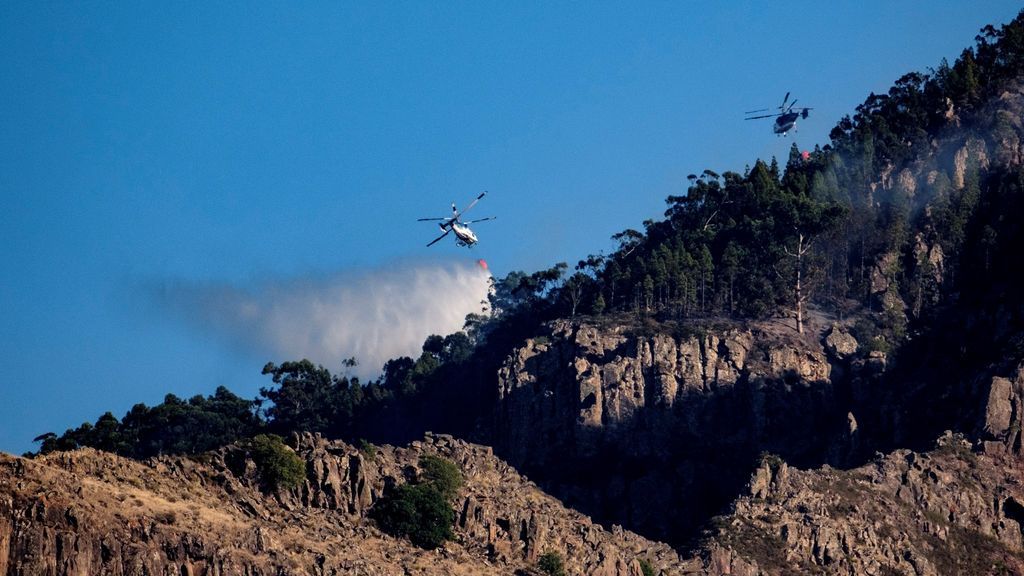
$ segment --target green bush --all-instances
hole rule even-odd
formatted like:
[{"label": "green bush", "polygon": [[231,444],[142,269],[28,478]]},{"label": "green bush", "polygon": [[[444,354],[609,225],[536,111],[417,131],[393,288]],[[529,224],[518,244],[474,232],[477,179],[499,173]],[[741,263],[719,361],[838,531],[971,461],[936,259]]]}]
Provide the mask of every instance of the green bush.
[{"label": "green bush", "polygon": [[552,551],[547,551],[540,556],[538,563],[539,569],[549,576],[566,576],[563,557],[558,552]]},{"label": "green bush", "polygon": [[445,497],[434,487],[428,484],[406,484],[398,487],[376,504],[371,512],[371,516],[383,531],[395,536],[408,537],[412,543],[425,549],[436,548],[453,537],[452,525],[455,519],[455,514]]},{"label": "green bush", "polygon": [[359,439],[359,445],[358,450],[370,461],[374,461],[377,453],[377,447],[365,439]]},{"label": "green bush", "polygon": [[454,498],[464,481],[460,470],[454,463],[434,455],[428,455],[420,456],[419,464],[421,469],[420,483],[432,486],[447,500]]},{"label": "green bush", "polygon": [[272,489],[284,488],[289,489],[297,487],[304,480],[306,469],[304,460],[297,455],[291,448],[285,445],[281,437],[275,435],[259,434],[250,440],[247,447],[251,456],[259,471],[261,480],[264,485]]},{"label": "green bush", "polygon": [[455,513],[450,504],[463,482],[462,474],[456,465],[435,455],[422,455],[419,462],[422,471],[417,483],[402,485],[386,494],[371,510],[371,516],[382,530],[394,536],[409,538],[412,543],[426,549],[436,548],[454,536],[452,527],[455,520]]},{"label": "green bush", "polygon": [[641,558],[639,561],[639,563],[643,576],[656,576],[657,572],[648,560]]}]

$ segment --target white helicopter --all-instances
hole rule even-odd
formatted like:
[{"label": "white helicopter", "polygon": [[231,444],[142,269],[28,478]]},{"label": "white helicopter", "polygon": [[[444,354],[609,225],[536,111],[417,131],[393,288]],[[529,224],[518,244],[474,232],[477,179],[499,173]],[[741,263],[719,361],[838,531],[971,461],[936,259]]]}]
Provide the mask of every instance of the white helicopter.
[{"label": "white helicopter", "polygon": [[[791,102],[787,101],[791,93],[787,92],[784,98],[782,105],[778,107],[779,113],[775,113],[755,116],[748,116],[745,120],[761,119],[766,118],[775,118],[773,129],[774,133],[782,136],[786,136],[788,132],[795,129],[798,118],[806,119],[813,108],[802,108],[794,109],[796,98]],[[762,109],[745,112],[748,115],[767,111],[770,109]]]},{"label": "white helicopter", "polygon": [[474,232],[467,226],[470,224],[494,219],[497,217],[488,217],[464,222],[460,220],[460,217],[474,206],[487,194],[485,190],[464,209],[460,213],[454,203],[452,203],[452,216],[447,218],[421,218],[417,221],[440,221],[439,227],[444,233],[426,245],[431,246],[446,236],[451,232],[455,233],[457,245],[471,247],[479,241]]}]

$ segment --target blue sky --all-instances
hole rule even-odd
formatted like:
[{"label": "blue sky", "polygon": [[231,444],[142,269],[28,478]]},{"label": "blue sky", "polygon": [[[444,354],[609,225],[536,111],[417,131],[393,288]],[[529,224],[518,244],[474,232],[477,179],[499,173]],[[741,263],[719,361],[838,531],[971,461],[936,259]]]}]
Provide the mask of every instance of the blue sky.
[{"label": "blue sky", "polygon": [[[210,393],[220,384],[251,398],[269,380],[258,374],[269,353],[184,319],[188,314],[153,297],[155,286],[227,287],[258,293],[270,285],[485,258],[497,276],[519,268],[530,271],[611,248],[610,235],[662,215],[665,196],[684,192],[687,174],[707,169],[741,171],[757,158],[785,157],[793,139],[804,149],[825,143],[831,126],[873,91],[885,91],[903,72],[924,71],[969,46],[981,25],[1008,22],[1021,7],[1010,2],[753,2],[535,3],[475,2],[216,3],[0,2],[0,254],[4,263],[0,288],[0,450],[18,453],[34,448],[30,438],[45,431],[61,432],[110,410],[120,417],[135,403],[157,404],[168,391],[183,397]],[[447,242],[425,249],[435,230],[415,218],[444,215],[451,200],[463,204],[484,189],[490,193],[473,214],[499,218],[475,227],[482,240],[471,252]],[[814,111],[789,138],[775,137],[768,121],[743,122],[743,111],[777,105],[787,90]]]}]

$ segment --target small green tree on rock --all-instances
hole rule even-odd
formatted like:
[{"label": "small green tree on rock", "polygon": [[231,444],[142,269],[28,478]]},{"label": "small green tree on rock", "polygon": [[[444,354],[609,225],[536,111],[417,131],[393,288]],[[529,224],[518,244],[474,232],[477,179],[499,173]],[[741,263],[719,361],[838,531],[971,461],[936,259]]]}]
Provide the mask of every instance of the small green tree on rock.
[{"label": "small green tree on rock", "polygon": [[566,576],[567,574],[564,565],[564,561],[562,557],[558,552],[549,550],[542,554],[538,561],[538,566],[543,573],[549,576]]},{"label": "small green tree on rock", "polygon": [[396,536],[405,536],[414,544],[425,549],[435,549],[454,536],[452,528],[456,516],[448,502],[436,489],[426,484],[406,484],[397,487],[392,493],[382,498],[372,510],[371,516],[383,531]]},{"label": "small green tree on rock", "polygon": [[438,456],[428,454],[420,457],[419,464],[421,469],[420,476],[420,483],[432,486],[447,500],[454,498],[463,483],[463,478],[460,470],[455,464]]},{"label": "small green tree on rock", "polygon": [[384,532],[400,537],[408,537],[413,544],[425,549],[437,548],[454,536],[453,528],[455,513],[450,503],[463,483],[463,477],[457,466],[451,462],[433,455],[423,455],[419,461],[421,472],[417,482],[400,486],[388,492],[373,508],[370,515]]},{"label": "small green tree on rock", "polygon": [[270,434],[259,434],[246,443],[246,447],[259,472],[262,483],[270,489],[291,489],[299,486],[305,477],[306,470],[305,461],[301,458],[289,447],[285,445],[281,437]]}]

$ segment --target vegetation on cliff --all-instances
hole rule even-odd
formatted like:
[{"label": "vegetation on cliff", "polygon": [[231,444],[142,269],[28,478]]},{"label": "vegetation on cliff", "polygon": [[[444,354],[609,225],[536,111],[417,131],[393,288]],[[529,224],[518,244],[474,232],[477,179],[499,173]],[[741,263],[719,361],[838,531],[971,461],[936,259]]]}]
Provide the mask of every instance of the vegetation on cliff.
[{"label": "vegetation on cliff", "polygon": [[120,420],[110,413],[61,435],[41,435],[41,453],[88,445],[138,458],[164,453],[193,453],[265,431],[284,436],[303,429],[352,440],[405,441],[429,429],[487,441],[495,394],[494,375],[508,353],[552,319],[585,314],[620,318],[688,321],[727,317],[739,320],[777,315],[798,316],[807,301],[839,316],[858,315],[857,336],[864,350],[896,350],[912,336],[929,333],[951,363],[970,367],[998,361],[1004,353],[1023,354],[1024,294],[1015,288],[1021,284],[1022,223],[1011,215],[1022,211],[1021,143],[1024,130],[1017,115],[991,106],[1018,82],[1024,67],[1024,15],[1000,28],[986,27],[954,63],[901,77],[886,94],[872,94],[831,132],[831,144],[803,153],[794,146],[784,166],[759,160],[743,172],[706,170],[691,177],[685,194],[669,197],[665,220],[644,222],[644,231],[626,230],[614,236],[620,247],[609,255],[592,255],[571,268],[563,263],[533,273],[515,272],[495,280],[487,314],[469,316],[465,333],[427,338],[419,357],[389,360],[380,378],[366,383],[303,360],[264,367],[274,385],[262,389],[259,400],[244,400],[221,388],[214,396],[183,401],[170,395],[157,407],[136,406]]},{"label": "vegetation on cliff", "polygon": [[426,549],[436,548],[452,538],[455,513],[451,504],[463,482],[461,472],[453,463],[437,456],[428,454],[421,456],[419,463],[421,470],[416,482],[400,485],[386,492],[373,508],[370,515],[382,530],[394,536],[407,537],[414,544]]},{"label": "vegetation on cliff", "polygon": [[[1000,29],[988,26],[954,63],[901,77],[886,94],[872,95],[832,131],[830,144],[804,153],[794,145],[785,163],[758,160],[742,172],[692,174],[685,195],[668,197],[665,218],[615,235],[617,250],[532,273],[516,272],[494,280],[487,313],[468,317],[465,333],[428,337],[418,357],[391,359],[378,379],[365,383],[347,374],[353,358],[336,373],[306,360],[267,364],[262,373],[273,381],[251,402],[220,388],[214,396],[183,401],[170,395],[154,409],[139,404],[120,421],[110,413],[65,433],[40,436],[42,453],[88,445],[134,457],[197,452],[262,433],[318,432],[328,437],[398,443],[417,438],[428,429],[499,445],[503,428],[520,427],[501,455],[599,521],[649,530],[666,508],[682,521],[652,535],[685,547],[695,529],[737,497],[752,455],[767,446],[782,455],[764,460],[766,484],[752,493],[753,513],[720,527],[716,542],[764,565],[785,565],[784,549],[805,546],[800,571],[851,559],[839,537],[820,528],[859,521],[887,542],[891,532],[919,533],[914,554],[946,547],[957,554],[930,557],[940,572],[962,570],[1001,555],[1015,563],[1020,499],[1014,495],[981,520],[1002,530],[998,547],[952,510],[928,509],[909,526],[878,528],[876,518],[908,518],[904,498],[924,491],[905,474],[879,475],[892,490],[881,499],[848,475],[823,472],[829,483],[809,482],[795,495],[779,491],[784,460],[801,467],[862,465],[876,450],[927,449],[942,429],[960,430],[976,441],[975,447],[1019,453],[1020,378],[1000,388],[979,376],[1001,374],[1024,358],[1024,296],[1019,255],[1024,247],[1024,228],[1016,214],[1024,213],[1024,91],[1024,14]],[[423,457],[417,479],[388,488],[371,512],[380,528],[425,548],[437,548],[452,535],[452,499],[461,481],[452,464]],[[853,340],[848,352],[808,354],[809,338],[797,338],[809,302],[838,324],[832,334]],[[792,346],[752,345],[756,320],[784,316]],[[774,518],[789,511],[757,508],[767,496],[792,498],[800,517],[785,525]],[[943,461],[921,475],[954,487],[970,473],[939,474],[956,464]],[[716,324],[744,325],[748,338],[734,342],[706,327]],[[498,391],[499,370],[505,374],[518,388],[503,396]],[[608,328],[607,343],[593,329],[576,341],[585,323]],[[979,433],[979,410],[1000,423]],[[263,480],[267,486],[289,486],[294,476]],[[693,337],[685,349],[670,340],[682,332]],[[950,492],[933,497],[931,504],[953,500]],[[885,557],[913,563],[901,550]],[[278,439],[271,447],[278,456],[288,451]],[[653,512],[626,503],[646,500]],[[536,461],[515,458],[516,446]],[[811,357],[812,370],[794,369]],[[784,373],[764,371],[773,361]]]}]

